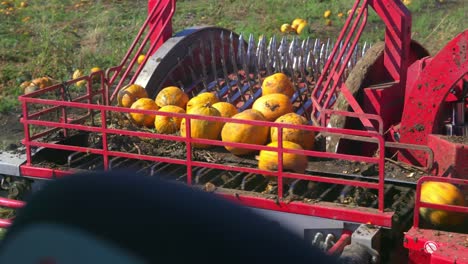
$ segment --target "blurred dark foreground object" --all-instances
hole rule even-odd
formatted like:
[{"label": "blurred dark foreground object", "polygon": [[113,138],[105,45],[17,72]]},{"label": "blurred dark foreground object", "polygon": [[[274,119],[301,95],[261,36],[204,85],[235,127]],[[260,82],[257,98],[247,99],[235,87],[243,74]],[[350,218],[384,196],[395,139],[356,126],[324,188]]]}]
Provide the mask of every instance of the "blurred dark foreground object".
[{"label": "blurred dark foreground object", "polygon": [[279,226],[255,214],[247,209],[224,200],[214,195],[196,190],[187,186],[138,175],[132,172],[103,172],[69,176],[49,183],[41,190],[32,196],[25,207],[19,211],[0,248],[0,263],[38,263],[42,264],[85,263],[307,263],[336,263],[335,259],[310,246],[300,239]]}]

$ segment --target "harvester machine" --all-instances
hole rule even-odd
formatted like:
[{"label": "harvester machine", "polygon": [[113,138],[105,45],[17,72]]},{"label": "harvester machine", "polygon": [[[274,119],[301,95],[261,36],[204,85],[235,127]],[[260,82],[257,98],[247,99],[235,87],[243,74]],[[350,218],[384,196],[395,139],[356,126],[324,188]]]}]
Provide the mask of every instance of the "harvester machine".
[{"label": "harvester machine", "polygon": [[[176,0],[149,0],[148,16],[120,65],[21,96],[25,153],[14,154],[3,152],[0,156],[0,172],[4,175],[1,187],[13,198],[31,189],[30,184],[62,177],[77,172],[93,170],[125,170],[184,183],[241,204],[289,229],[312,245],[343,258],[357,255],[362,263],[468,263],[468,84],[467,29],[458,35],[432,57],[419,43],[411,39],[411,14],[399,0],[356,0],[336,41],[294,37],[255,37],[236,33],[224,28],[207,26],[188,28],[173,34],[171,20],[176,8]],[[247,119],[179,112],[165,112],[152,108],[122,107],[121,97],[129,95],[128,86],[143,86],[149,99],[155,99],[165,87],[178,86],[190,99],[206,92],[216,95],[216,101],[228,102],[240,112],[249,111],[264,94],[263,80],[276,73],[284,73],[295,88],[288,99],[293,111],[307,121],[301,124],[277,122],[273,119]],[[226,139],[223,135],[200,136],[204,126],[216,131],[217,124],[232,125],[237,128],[258,127],[277,131],[277,137],[268,132],[268,141],[261,144]],[[145,118],[157,116],[182,120],[181,131],[165,134],[135,123],[135,114]],[[382,43],[368,43],[361,39],[371,8],[386,25]],[[285,134],[300,129],[314,143],[312,148],[286,148]],[[24,202],[2,198],[0,206],[20,208]],[[303,171],[299,169],[298,158],[306,161]],[[12,219],[4,219],[0,224],[6,228]],[[76,85],[79,81],[87,83],[83,88]],[[262,161],[273,166],[258,166]],[[147,54],[138,64],[140,54]],[[266,146],[273,139],[278,143]],[[258,137],[254,132],[246,137]]]}]

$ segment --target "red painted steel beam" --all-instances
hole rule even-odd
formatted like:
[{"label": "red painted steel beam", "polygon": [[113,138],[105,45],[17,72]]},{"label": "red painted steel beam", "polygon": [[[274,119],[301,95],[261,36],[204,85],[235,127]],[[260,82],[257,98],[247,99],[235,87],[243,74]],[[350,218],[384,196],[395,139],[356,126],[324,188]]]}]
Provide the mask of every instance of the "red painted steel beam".
[{"label": "red painted steel beam", "polygon": [[393,224],[392,220],[394,213],[392,212],[379,212],[375,209],[361,208],[351,208],[339,207],[335,204],[322,202],[314,204],[309,204],[301,202],[286,202],[239,194],[234,194],[216,193],[229,200],[246,206],[289,213],[293,213],[343,221],[355,222],[356,223],[370,224],[383,227],[391,228]]}]

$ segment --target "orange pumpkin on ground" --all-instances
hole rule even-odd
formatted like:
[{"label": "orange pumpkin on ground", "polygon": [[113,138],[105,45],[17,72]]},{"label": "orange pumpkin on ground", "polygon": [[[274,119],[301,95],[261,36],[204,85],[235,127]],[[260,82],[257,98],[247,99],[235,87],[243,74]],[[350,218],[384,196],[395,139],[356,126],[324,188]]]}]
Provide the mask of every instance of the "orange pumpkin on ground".
[{"label": "orange pumpkin on ground", "polygon": [[[191,119],[190,125],[191,127],[191,137],[194,138],[210,139],[214,140],[218,139],[222,126],[221,122],[210,121],[198,119]],[[191,107],[187,112],[187,114],[207,116],[222,116],[216,108],[212,107],[210,103],[204,103],[206,104],[201,104]],[[180,128],[181,136],[186,137],[187,134],[186,129],[186,119],[184,118],[181,123]],[[212,147],[212,145],[196,143],[193,143],[192,146],[196,148],[207,148]]]},{"label": "orange pumpkin on ground", "polygon": [[43,89],[52,85],[53,83],[51,78],[47,77],[40,77],[42,78],[37,78],[33,80],[32,79],[32,83],[39,87],[41,89]]},{"label": "orange pumpkin on ground", "polygon": [[[424,182],[421,187],[421,201],[424,202],[445,205],[454,205],[465,206],[466,202],[463,193],[454,185],[450,183],[440,182]],[[444,227],[455,226],[465,223],[466,225],[466,216],[462,213],[431,209],[427,208],[420,208],[420,213],[423,219],[436,226]]]},{"label": "orange pumpkin on ground", "polygon": [[[315,134],[313,131],[287,128],[283,128],[283,133],[282,137],[283,141],[288,141],[293,142],[300,145],[303,149],[310,150],[313,148],[315,139]],[[275,120],[276,123],[282,123],[298,125],[307,125],[307,119],[293,112],[292,113],[288,113],[282,116]],[[271,127],[271,141],[278,141],[278,128],[274,127]]]},{"label": "orange pumpkin on ground", "polygon": [[284,94],[290,98],[293,96],[295,91],[293,85],[289,79],[288,76],[283,73],[276,73],[274,74],[269,76],[265,78],[262,84],[262,96],[269,94],[280,93]]},{"label": "orange pumpkin on ground", "polygon": [[124,107],[131,107],[132,104],[136,101],[141,98],[148,98],[148,95],[145,89],[141,86],[137,84],[131,84],[122,88],[118,93],[117,99],[118,103],[119,106]]},{"label": "orange pumpkin on ground", "polygon": [[[135,124],[144,126],[149,128],[154,126],[155,116],[156,115],[151,115],[136,113],[132,113],[131,111],[130,115],[129,115],[131,119]],[[149,98],[140,98],[131,105],[131,109],[135,109],[154,110],[158,110],[159,108],[153,100]]]},{"label": "orange pumpkin on ground", "polygon": [[183,92],[183,90],[175,86],[168,86],[170,87],[163,88],[157,95],[155,101],[158,106],[161,107],[168,105],[173,105],[178,106],[184,109],[185,109],[186,105],[189,100],[189,98],[187,94]]},{"label": "orange pumpkin on ground", "polygon": [[252,108],[262,113],[266,120],[271,121],[275,121],[279,117],[283,115],[288,113],[293,112],[293,107],[289,97],[283,94],[276,93],[274,94],[270,94],[263,96],[259,98],[253,103]]},{"label": "orange pumpkin on ground", "polygon": [[215,94],[210,92],[203,92],[205,93],[200,93],[200,94],[190,99],[187,103],[186,109],[187,113],[189,112],[190,108],[191,108],[197,105],[203,105],[207,103],[209,103],[210,105],[214,105],[212,104],[219,102],[219,100]]},{"label": "orange pumpkin on ground", "polygon": [[31,84],[27,86],[24,90],[24,94],[28,94],[39,90],[40,88],[36,85],[33,83],[31,83]]},{"label": "orange pumpkin on ground", "polygon": [[[287,153],[283,153],[283,171],[288,170],[293,171],[297,173],[304,173],[307,166],[307,156],[298,154]],[[272,151],[260,150],[258,168],[263,170],[276,171],[278,170],[278,155],[277,151]],[[287,141],[282,142],[284,149],[291,149],[302,150],[301,146],[293,142]],[[272,142],[266,146],[274,147],[278,147],[278,142]]]},{"label": "orange pumpkin on ground", "polygon": [[[265,126],[257,126],[245,124],[227,122],[224,126],[221,132],[221,137],[223,142],[231,142],[252,144],[263,145],[267,142],[269,130],[269,127]],[[232,119],[253,120],[265,121],[264,117],[261,113],[257,111],[252,109],[248,109],[231,117]],[[255,152],[258,150],[250,149],[240,148],[229,146],[224,147],[234,155],[244,155]]]},{"label": "orange pumpkin on ground", "polygon": [[[179,131],[182,118],[170,116],[166,116],[156,115],[154,124],[156,129],[158,133],[165,134],[172,134],[178,131]],[[172,105],[167,105],[160,108],[159,111],[162,112],[181,113],[185,113],[184,109],[178,106]]]}]

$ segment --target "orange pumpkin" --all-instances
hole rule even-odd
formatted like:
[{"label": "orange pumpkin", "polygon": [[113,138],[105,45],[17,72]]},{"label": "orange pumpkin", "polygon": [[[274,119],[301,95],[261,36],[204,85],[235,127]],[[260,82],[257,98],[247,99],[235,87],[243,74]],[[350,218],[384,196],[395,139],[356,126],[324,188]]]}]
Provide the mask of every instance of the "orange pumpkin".
[{"label": "orange pumpkin", "polygon": [[33,84],[37,86],[41,89],[47,88],[53,84],[52,79],[48,77],[40,77],[42,78],[37,78],[33,80],[32,81]]},{"label": "orange pumpkin", "polygon": [[[154,125],[155,123],[155,128],[159,133],[166,134],[172,134],[178,131],[179,131],[182,118],[170,116],[166,116],[156,115]],[[178,106],[172,105],[167,105],[162,107],[158,110],[161,112],[180,113],[185,113],[184,109]]]},{"label": "orange pumpkin", "polygon": [[[421,187],[421,201],[423,202],[446,205],[454,205],[465,206],[466,202],[463,193],[453,184],[441,182],[424,182]],[[446,227],[459,225],[465,223],[465,215],[461,213],[425,208],[420,208],[420,213],[423,219],[436,226]]]},{"label": "orange pumpkin", "polygon": [[276,73],[274,74],[269,76],[265,78],[262,84],[262,96],[270,94],[279,93],[285,94],[287,96],[291,98],[294,94],[295,91],[293,85],[287,76],[283,73]]},{"label": "orange pumpkin", "polygon": [[214,93],[208,92],[204,92],[190,99],[187,103],[186,109],[187,113],[189,112],[190,108],[191,108],[197,105],[203,105],[207,103],[209,103],[210,105],[214,105],[212,104],[219,102],[219,100]]},{"label": "orange pumpkin", "polygon": [[[135,124],[140,125],[147,127],[154,127],[155,115],[151,115],[136,113],[132,113],[131,111],[130,115],[129,115],[131,119]],[[135,109],[154,110],[158,110],[159,108],[153,100],[149,98],[140,98],[131,105],[131,109]]]},{"label": "orange pumpkin", "polygon": [[262,113],[265,118],[269,121],[273,121],[284,114],[289,113],[293,111],[293,107],[289,97],[283,94],[277,93],[273,94],[269,94],[261,97],[256,100],[253,104],[252,108]]},{"label": "orange pumpkin", "polygon": [[[219,102],[214,104],[213,103],[213,107],[217,109],[220,113],[222,117],[227,117],[229,118],[233,116],[238,113],[238,109],[232,104],[227,102]],[[224,121],[223,124],[224,126]]]},{"label": "orange pumpkin", "polygon": [[24,90],[24,94],[28,94],[39,90],[40,88],[36,85],[34,83],[30,83]]},{"label": "orange pumpkin", "polygon": [[[245,124],[227,122],[224,126],[221,132],[221,137],[223,142],[231,142],[252,144],[263,145],[267,142],[269,127],[265,126],[257,126]],[[237,114],[231,117],[232,119],[255,120],[265,121],[264,116],[259,112],[253,109],[249,109]],[[250,149],[240,148],[229,146],[224,146],[227,150],[236,155],[244,155],[255,152],[258,150]]]},{"label": "orange pumpkin", "polygon": [[189,96],[185,93],[179,88],[175,86],[168,86],[170,87],[163,88],[157,95],[155,100],[157,105],[161,107],[168,105],[173,105],[178,106],[184,109],[185,109],[186,105],[189,100]]},{"label": "orange pumpkin", "polygon": [[122,107],[131,107],[132,104],[136,101],[141,98],[147,98],[148,96],[146,90],[141,86],[137,84],[131,84],[122,88],[118,93],[117,99],[118,101],[118,105]]},{"label": "orange pumpkin", "polygon": [[[210,139],[214,140],[218,139],[222,127],[222,123],[218,122],[198,119],[191,119],[190,125],[191,127],[191,137],[194,138]],[[204,103],[206,104],[201,104],[191,107],[187,112],[187,114],[207,116],[221,116],[218,110],[212,107],[210,103]],[[185,118],[181,121],[180,131],[182,136],[185,137],[187,135],[185,122],[186,122]],[[193,143],[192,146],[196,148],[207,148],[212,147],[212,145],[196,143]]]},{"label": "orange pumpkin", "polygon": [[[288,141],[293,142],[300,145],[303,149],[310,150],[313,148],[315,139],[315,133],[312,131],[305,130],[284,128],[282,137],[283,141]],[[298,125],[307,125],[307,119],[293,112],[284,115],[275,120],[276,123],[282,123]],[[271,141],[278,141],[278,128],[272,126],[271,131]]]},{"label": "orange pumpkin", "polygon": [[[293,171],[297,173],[304,173],[307,166],[307,156],[298,154],[287,153],[283,153],[283,171],[288,170]],[[278,170],[278,151],[272,151],[260,150],[258,168],[263,170],[276,171]],[[283,149],[291,149],[302,150],[301,146],[293,142],[287,141],[283,141]],[[278,147],[278,142],[272,142],[266,146],[274,147]]]}]

